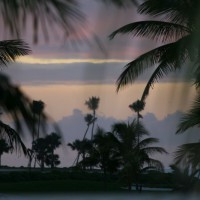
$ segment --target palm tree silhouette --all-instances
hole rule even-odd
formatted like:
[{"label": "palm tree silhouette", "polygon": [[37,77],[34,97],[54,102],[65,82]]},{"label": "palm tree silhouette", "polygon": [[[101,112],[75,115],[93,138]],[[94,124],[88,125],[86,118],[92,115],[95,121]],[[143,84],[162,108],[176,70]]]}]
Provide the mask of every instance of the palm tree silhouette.
[{"label": "palm tree silhouette", "polygon": [[[149,169],[153,168],[159,170],[163,170],[163,166],[161,162],[157,160],[150,157],[153,153],[168,153],[161,147],[156,147],[151,145],[159,142],[158,138],[147,137],[143,140],[142,138],[149,135],[148,131],[145,128],[141,123],[142,122],[137,123],[134,119],[133,123],[127,124],[123,122],[114,124],[112,128],[113,130],[112,131],[117,141],[118,145],[118,150],[121,156],[122,164],[122,171],[126,180],[128,187],[129,191],[131,190],[131,186],[134,178],[137,186],[139,183],[139,175],[143,172]],[[138,142],[138,134],[140,138],[140,141],[138,145]],[[140,146],[140,148],[137,147]],[[139,153],[138,151],[139,148]]]},{"label": "palm tree silhouette", "polygon": [[[142,95],[141,100],[144,101],[148,95],[151,87],[160,79],[172,72],[174,72],[182,68],[184,64],[191,63],[192,67],[190,71],[191,72],[197,86],[200,84],[200,78],[199,51],[199,36],[198,38],[200,27],[199,20],[199,12],[200,4],[198,0],[177,1],[169,0],[165,1],[149,0],[145,0],[138,8],[138,12],[141,14],[146,14],[152,17],[160,17],[161,20],[152,20],[135,22],[126,25],[113,32],[110,36],[111,39],[120,34],[130,34],[134,36],[145,37],[162,43],[161,46],[155,48],[141,55],[137,58],[126,65],[124,70],[119,77],[117,81],[117,90],[125,86],[134,82],[138,76],[139,76],[147,69],[155,67],[147,83]],[[162,20],[164,16],[164,20]]]},{"label": "palm tree silhouette", "polygon": [[[93,111],[93,119],[96,119],[96,110],[98,109],[100,98],[98,97],[91,96],[93,97],[89,98],[89,100],[85,102],[85,105],[87,105],[88,109]],[[97,120],[93,120],[92,124],[91,139],[93,139],[94,129],[95,121]]]},{"label": "palm tree silhouette", "polygon": [[121,162],[120,161],[120,155],[118,151],[117,150],[117,145],[116,140],[112,133],[111,132],[107,132],[102,128],[98,127],[93,139],[93,148],[90,156],[93,156],[96,161],[97,166],[101,168],[102,169],[104,174],[104,180],[106,185],[106,181],[107,173],[111,173],[110,174],[117,171],[120,166]]},{"label": "palm tree silhouette", "polygon": [[82,161],[80,161],[80,162],[84,163],[82,165],[83,168],[85,168],[84,162],[89,151],[92,147],[92,145],[91,141],[87,139],[81,140],[76,139],[74,142],[66,144],[73,150],[76,150],[78,153],[78,155],[74,161],[73,165],[79,166],[77,165],[79,165],[79,159],[80,155],[82,157]]},{"label": "palm tree silhouette", "polygon": [[86,136],[90,126],[93,122],[94,121],[97,119],[93,117],[94,116],[90,114],[86,114],[84,118],[85,122],[87,123],[87,127],[83,137],[83,141],[84,140]]},{"label": "palm tree silhouette", "polygon": [[[136,112],[137,116],[137,126],[139,123],[139,119],[143,117],[142,116],[140,113],[143,109],[144,111],[145,103],[143,101],[139,100],[137,100],[137,101],[133,103],[130,105],[129,104],[129,108],[133,111]],[[138,145],[140,141],[139,140],[140,137],[138,133]],[[138,146],[138,152],[139,150],[139,144]]]},{"label": "palm tree silhouette", "polygon": [[[43,101],[40,100],[38,101],[33,100],[32,104],[32,108],[34,123],[35,125],[36,117],[35,118],[36,114],[38,117],[38,121],[37,132],[37,137],[36,137],[38,140],[40,133],[40,128],[41,116],[44,109],[44,105],[45,105]],[[36,135],[34,132],[33,134],[33,138],[35,134]],[[35,127],[34,124],[33,127]],[[32,129],[35,130],[35,128]]]},{"label": "palm tree silhouette", "polygon": [[61,138],[57,133],[53,132],[51,134],[46,136],[45,139],[46,142],[48,146],[47,147],[49,154],[49,158],[48,160],[50,164],[51,168],[54,168],[54,164],[57,162],[54,162],[58,159],[56,155],[54,153],[55,149],[59,147],[61,144]]}]

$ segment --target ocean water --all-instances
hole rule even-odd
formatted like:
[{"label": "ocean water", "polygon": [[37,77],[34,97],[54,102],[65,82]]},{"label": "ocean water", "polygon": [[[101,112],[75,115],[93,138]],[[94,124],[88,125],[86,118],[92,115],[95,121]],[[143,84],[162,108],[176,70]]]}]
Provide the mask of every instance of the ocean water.
[{"label": "ocean water", "polygon": [[0,196],[0,200],[49,200],[98,200],[123,200],[123,199],[127,200],[131,200],[135,199],[140,200],[199,200],[199,194],[137,194],[131,193],[133,194],[59,194],[61,195],[55,194],[51,194],[53,195],[47,194],[41,194],[43,195],[35,194],[29,194],[23,195],[17,194],[13,195],[7,194],[1,194]]}]

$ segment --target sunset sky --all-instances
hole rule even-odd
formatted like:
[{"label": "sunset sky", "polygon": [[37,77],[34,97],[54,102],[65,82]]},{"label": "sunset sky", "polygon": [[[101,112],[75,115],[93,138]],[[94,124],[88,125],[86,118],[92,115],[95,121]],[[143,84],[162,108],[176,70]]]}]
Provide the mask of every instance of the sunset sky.
[{"label": "sunset sky", "polygon": [[[82,138],[86,125],[83,118],[86,113],[90,112],[84,104],[89,97],[95,96],[100,97],[99,109],[97,111],[98,117],[97,124],[109,131],[110,125],[117,120],[129,120],[133,119],[134,115],[128,107],[132,103],[140,98],[150,71],[139,77],[135,84],[127,87],[117,93],[115,83],[125,64],[138,56],[148,50],[159,45],[147,39],[133,38],[129,35],[116,37],[114,40],[109,41],[108,36],[111,32],[128,23],[145,18],[137,15],[134,7],[125,10],[121,10],[113,6],[106,6],[98,1],[88,0],[84,0],[82,7],[83,11],[86,15],[87,21],[85,32],[88,42],[79,43],[75,46],[71,41],[73,37],[63,42],[61,33],[57,30],[52,32],[49,42],[45,43],[42,33],[39,39],[39,43],[35,45],[32,42],[32,37],[28,34],[32,29],[27,30],[24,34],[23,39],[30,44],[32,50],[32,54],[28,56],[19,58],[16,63],[11,64],[3,72],[7,74],[15,84],[18,84],[29,97],[35,100],[42,100],[45,104],[45,111],[58,122],[62,130],[66,143],[71,142],[77,138]],[[145,109],[142,113],[144,117],[144,122],[148,130],[154,131],[153,136],[160,138],[162,145],[172,152],[182,142],[189,140],[188,134],[175,136],[176,127],[180,118],[182,112],[186,111],[190,106],[195,94],[195,90],[190,82],[187,82],[186,71],[184,71],[163,79],[160,83],[156,84],[148,97]],[[2,163],[6,165],[26,166],[28,161],[23,158],[4,154]],[[69,166],[73,161],[75,153],[66,148],[61,150],[61,166]],[[167,165],[172,161],[172,155],[161,159]],[[4,36],[2,39],[11,39]]]}]

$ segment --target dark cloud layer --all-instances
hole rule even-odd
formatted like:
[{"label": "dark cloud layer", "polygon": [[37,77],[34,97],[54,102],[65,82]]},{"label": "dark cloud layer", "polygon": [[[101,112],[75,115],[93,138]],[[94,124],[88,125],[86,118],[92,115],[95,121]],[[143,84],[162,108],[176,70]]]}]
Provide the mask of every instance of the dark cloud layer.
[{"label": "dark cloud layer", "polygon": [[[66,83],[81,84],[79,83],[85,84],[89,83],[102,84],[114,84],[122,71],[126,63],[102,63],[98,64],[88,63],[83,63],[61,64],[28,64],[14,63],[5,70],[4,71],[15,83],[22,84],[27,84],[31,85],[40,84],[49,84]],[[189,76],[187,70],[183,70],[171,74],[168,78],[164,77],[160,82],[168,82],[187,81]],[[137,79],[137,82],[146,82],[152,73],[150,69],[149,71],[147,71]]]}]

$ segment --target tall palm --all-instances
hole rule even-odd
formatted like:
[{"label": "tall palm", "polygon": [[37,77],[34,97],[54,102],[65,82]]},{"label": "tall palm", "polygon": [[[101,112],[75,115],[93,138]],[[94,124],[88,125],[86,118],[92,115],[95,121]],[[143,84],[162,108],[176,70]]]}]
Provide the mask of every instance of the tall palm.
[{"label": "tall palm", "polygon": [[[44,108],[44,104],[45,105],[43,101],[40,100],[38,101],[33,100],[32,105],[32,109],[34,121],[33,125],[34,123],[33,127],[36,127],[34,126],[35,124],[36,119],[35,117],[37,114],[38,118],[37,131],[37,139],[40,137],[40,128],[41,116],[43,112]],[[34,132],[33,135],[33,136],[36,135]],[[35,130],[35,128],[32,129]]]},{"label": "tall palm", "polygon": [[134,82],[138,76],[139,76],[146,70],[153,67],[153,72],[150,77],[142,94],[141,100],[144,101],[149,93],[151,86],[161,78],[167,75],[171,72],[178,70],[186,64],[188,65],[188,61],[192,63],[192,69],[191,71],[197,85],[199,85],[198,77],[200,73],[199,52],[199,45],[200,41],[198,36],[200,31],[199,12],[200,4],[198,0],[167,0],[163,1],[151,0],[145,0],[138,8],[138,12],[141,14],[146,14],[161,20],[152,20],[135,22],[126,25],[113,32],[109,37],[112,38],[119,34],[130,34],[134,36],[145,37],[162,43],[162,45],[143,54],[126,65],[124,70],[121,74],[117,81],[117,90],[125,86]]},{"label": "tall palm", "polygon": [[[92,110],[93,114],[93,119],[96,119],[96,111],[98,108],[100,99],[101,98],[92,96],[90,99],[85,102],[85,106],[86,104],[89,110]],[[94,130],[95,120],[94,120],[92,124],[91,139],[93,139]]]},{"label": "tall palm", "polygon": [[[144,111],[145,103],[143,101],[139,100],[137,100],[137,101],[133,103],[130,105],[129,104],[129,108],[133,111],[136,112],[137,116],[137,124],[139,124],[139,119],[143,117],[142,116],[140,113],[143,109]],[[139,143],[139,134],[138,136],[138,145]]]},{"label": "tall palm", "polygon": [[0,140],[0,168],[1,166],[1,158],[3,154],[3,153],[7,153],[12,149],[8,144],[6,141],[7,140],[1,139]]},{"label": "tall palm", "polygon": [[83,141],[84,140],[86,136],[90,126],[93,122],[94,121],[97,119],[93,117],[94,116],[90,114],[86,114],[84,118],[85,122],[87,123],[87,127],[83,137]]},{"label": "tall palm", "polygon": [[[118,149],[120,153],[122,160],[123,166],[122,170],[127,182],[129,191],[131,190],[131,185],[134,178],[136,182],[136,186],[139,182],[139,177],[142,172],[149,169],[150,168],[154,168],[158,170],[162,170],[163,166],[161,162],[150,157],[151,153],[166,153],[166,151],[161,147],[155,147],[151,145],[157,143],[160,141],[156,138],[146,137],[145,139],[141,139],[145,136],[148,136],[149,134],[147,130],[145,128],[141,123],[137,124],[138,123],[134,120],[131,124],[127,124],[123,122],[114,124],[112,128],[117,141],[118,141]],[[140,140],[139,145],[137,139],[139,133]],[[139,154],[138,151],[138,146],[140,146],[139,150]]]},{"label": "tall palm", "polygon": [[137,116],[137,121],[139,121],[139,118],[142,118],[142,115],[140,113],[143,109],[144,111],[145,103],[143,101],[139,100],[135,101],[137,102],[133,102],[130,106],[129,104],[129,108],[133,111],[136,112]]}]

